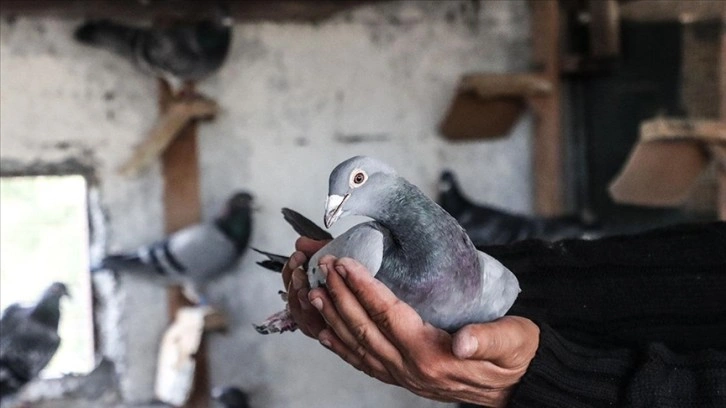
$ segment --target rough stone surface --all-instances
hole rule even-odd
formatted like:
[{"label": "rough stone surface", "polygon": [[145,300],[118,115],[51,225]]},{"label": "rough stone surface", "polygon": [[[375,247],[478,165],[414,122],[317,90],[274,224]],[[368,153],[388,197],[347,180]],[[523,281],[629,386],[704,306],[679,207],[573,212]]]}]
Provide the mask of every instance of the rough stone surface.
[{"label": "rough stone surface", "polygon": [[[315,219],[321,219],[329,170],[340,161],[354,154],[368,154],[384,159],[428,194],[434,194],[438,173],[445,167],[455,170],[473,199],[522,212],[531,212],[530,117],[524,117],[508,138],[493,142],[448,143],[435,130],[447,108],[460,74],[473,71],[510,72],[527,71],[529,52],[528,11],[525,1],[487,2],[456,1],[436,2],[401,1],[362,7],[318,24],[237,24],[229,60],[220,72],[199,85],[201,91],[217,100],[224,109],[215,122],[202,125],[199,134],[203,218],[210,219],[233,189],[251,189],[259,203],[252,243],[258,248],[290,253],[295,236],[279,214],[280,206],[290,206]],[[129,249],[161,237],[163,229],[161,194],[162,184],[158,162],[136,179],[121,178],[116,171],[156,118],[156,83],[111,54],[74,44],[70,36],[78,20],[19,18],[0,21],[0,154],[3,174],[62,163],[89,174],[95,182],[94,257],[106,250]],[[379,383],[349,367],[313,341],[299,334],[262,337],[250,325],[284,306],[275,292],[282,287],[279,278],[254,266],[255,254],[247,253],[233,272],[210,287],[212,301],[227,311],[231,328],[227,334],[210,334],[208,343],[212,385],[234,384],[249,390],[255,407],[433,407],[446,405],[421,399],[404,390]],[[118,406],[149,403],[152,399],[158,345],[167,323],[165,291],[137,276],[99,276],[95,282],[102,301],[100,317],[101,352],[115,362],[119,378],[119,392],[88,406]],[[337,234],[358,220],[344,220],[332,230]]]}]

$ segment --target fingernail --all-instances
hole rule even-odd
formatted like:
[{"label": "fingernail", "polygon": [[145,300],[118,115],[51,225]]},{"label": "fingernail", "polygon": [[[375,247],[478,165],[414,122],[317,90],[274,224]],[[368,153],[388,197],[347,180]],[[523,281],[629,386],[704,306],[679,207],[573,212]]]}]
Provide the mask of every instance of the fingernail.
[{"label": "fingernail", "polygon": [[321,299],[322,298],[316,297],[312,299],[311,298],[310,302],[317,310],[321,311],[323,307],[323,303]]},{"label": "fingernail", "polygon": [[341,265],[337,265],[335,268],[338,273],[344,278],[348,277],[347,276],[347,272],[345,268]]},{"label": "fingernail", "polygon": [[293,272],[292,277],[292,286],[294,290],[299,290],[304,286],[304,282],[301,276],[297,273]]},{"label": "fingernail", "polygon": [[478,340],[473,336],[467,336],[461,338],[459,342],[459,346],[457,351],[457,355],[461,358],[469,358],[475,353],[478,348]]},{"label": "fingernail", "polygon": [[292,269],[295,269],[301,265],[304,261],[304,255],[300,252],[294,252],[291,256],[288,261],[288,267]]},{"label": "fingernail", "polygon": [[324,330],[319,333],[319,337],[318,338],[320,343],[327,348],[331,348],[332,344],[328,337],[328,335],[325,330]]},{"label": "fingernail", "polygon": [[319,267],[323,276],[327,278],[328,272],[327,266],[324,264],[319,264]]}]

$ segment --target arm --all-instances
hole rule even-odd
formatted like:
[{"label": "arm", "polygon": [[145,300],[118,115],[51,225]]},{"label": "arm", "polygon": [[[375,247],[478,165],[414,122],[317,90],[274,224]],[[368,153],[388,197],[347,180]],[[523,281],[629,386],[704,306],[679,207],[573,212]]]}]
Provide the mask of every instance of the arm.
[{"label": "arm", "polygon": [[511,396],[510,407],[611,407],[616,406],[639,407],[726,407],[726,354],[723,350],[708,349],[691,352],[676,353],[661,344],[651,344],[642,348],[602,348],[590,346],[568,340],[547,325],[541,324],[539,348],[526,373]]}]

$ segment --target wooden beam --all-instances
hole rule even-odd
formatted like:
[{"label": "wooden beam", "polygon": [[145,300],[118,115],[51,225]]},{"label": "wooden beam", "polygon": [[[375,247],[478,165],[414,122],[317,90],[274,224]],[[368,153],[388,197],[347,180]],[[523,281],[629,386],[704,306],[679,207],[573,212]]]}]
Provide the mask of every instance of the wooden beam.
[{"label": "wooden beam", "polygon": [[175,138],[179,132],[187,126],[191,120],[207,119],[216,115],[218,108],[215,102],[205,98],[200,97],[193,99],[185,99],[175,101],[165,108],[165,112],[161,115],[149,133],[146,139],[138,146],[130,159],[122,165],[118,172],[125,176],[136,176],[161,154]]},{"label": "wooden beam", "polygon": [[[166,233],[171,233],[201,220],[201,205],[199,171],[196,132],[197,124],[193,121],[188,123],[168,146],[162,155],[162,170],[164,181],[164,191],[163,195]],[[193,388],[188,403],[183,407],[190,408],[207,408],[209,403],[210,388],[208,374],[206,346],[203,338],[196,357],[196,368]],[[179,308],[192,305],[183,295],[180,287],[176,286],[168,289],[168,298],[169,320],[173,321]],[[162,115],[170,108],[173,95],[165,81],[159,80],[159,108]],[[193,85],[187,85],[190,94],[193,89]]]},{"label": "wooden beam", "polygon": [[[720,59],[719,63],[720,101],[720,118],[723,123],[726,123],[726,3],[722,3],[721,18],[721,32]],[[722,147],[718,147],[714,153],[716,157],[720,160],[719,164],[720,168],[717,174],[719,186],[718,199],[719,219],[726,221],[726,152]]]},{"label": "wooden beam", "polygon": [[538,214],[548,216],[560,214],[564,209],[563,172],[563,153],[561,123],[559,48],[559,15],[558,2],[554,0],[530,0],[533,62],[541,74],[552,86],[552,92],[546,96],[530,97],[529,102],[534,111],[536,119],[533,154],[534,189],[535,209]]},{"label": "wooden beam", "polygon": [[707,143],[726,143],[726,123],[714,120],[704,120],[665,118],[657,118],[641,122],[640,128],[640,134],[639,138],[641,142],[684,139],[695,140]]},{"label": "wooden beam", "polygon": [[549,80],[538,74],[508,74],[476,73],[463,76],[459,85],[459,91],[474,91],[479,97],[484,99],[504,97],[517,97],[540,96],[550,95],[552,92],[552,85]]},{"label": "wooden beam", "polygon": [[[69,18],[92,18],[137,19],[150,20],[160,15],[178,19],[192,18],[207,15],[214,2],[193,0],[155,1],[121,0],[2,0],[0,15],[6,16],[15,15],[49,16]],[[237,22],[272,21],[280,22],[287,21],[322,21],[342,11],[363,5],[382,2],[391,0],[228,0],[227,4],[231,15]]]}]

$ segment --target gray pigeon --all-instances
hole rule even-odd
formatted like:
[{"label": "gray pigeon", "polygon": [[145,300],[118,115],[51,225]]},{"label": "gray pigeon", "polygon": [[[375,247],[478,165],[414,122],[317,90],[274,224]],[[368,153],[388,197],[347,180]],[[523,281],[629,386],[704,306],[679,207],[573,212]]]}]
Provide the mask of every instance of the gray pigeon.
[{"label": "gray pigeon", "polygon": [[225,60],[230,46],[232,33],[232,20],[225,10],[217,8],[213,19],[189,23],[180,23],[167,27],[151,27],[147,28],[128,26],[107,20],[89,21],[77,28],[74,34],[75,39],[84,44],[106,49],[129,60],[144,72],[163,78],[169,83],[173,90],[179,90],[184,81],[200,80],[205,78],[218,70]]},{"label": "gray pigeon", "polygon": [[172,234],[163,240],[141,248],[130,254],[114,254],[105,257],[99,266],[95,267],[94,271],[106,269],[117,270],[141,270],[163,276],[168,283],[181,283],[190,299],[205,305],[206,301],[202,295],[207,284],[228,270],[246,249],[251,234],[252,226],[253,196],[246,192],[238,192],[228,199],[223,213],[211,223],[201,223],[184,228]]},{"label": "gray pigeon", "polygon": [[250,408],[249,399],[248,395],[237,387],[227,386],[222,387],[217,387],[212,390],[212,398],[220,403],[225,408]]},{"label": "gray pigeon", "polygon": [[0,399],[15,393],[24,385],[35,378],[48,363],[54,355],[60,345],[60,338],[58,334],[58,328],[60,317],[60,298],[69,295],[66,287],[63,283],[55,282],[46,289],[38,302],[34,306],[25,307],[15,303],[5,309],[0,320]]},{"label": "gray pigeon", "polygon": [[444,210],[453,216],[467,232],[475,246],[498,245],[528,239],[540,239],[548,241],[555,241],[568,238],[593,238],[602,234],[601,227],[595,223],[587,221],[584,217],[575,214],[552,217],[532,217],[510,213],[492,207],[474,203],[463,195],[455,176],[451,171],[446,170],[441,173],[438,187],[439,191],[437,200]]},{"label": "gray pigeon", "polygon": [[[414,308],[424,320],[444,330],[453,331],[469,323],[490,321],[501,317],[508,311],[520,291],[515,275],[495,259],[476,249],[462,227],[448,213],[427,197],[415,186],[396,174],[391,167],[373,158],[357,156],[340,163],[331,173],[324,217],[325,226],[329,227],[342,217],[350,215],[368,216],[373,220],[358,224],[327,244],[311,257],[307,271],[309,282],[312,288],[324,285],[325,279],[318,267],[318,260],[328,253],[337,257],[351,257],[363,265],[401,299]],[[291,329],[289,313],[282,311],[255,328],[263,334]]]}]

